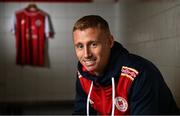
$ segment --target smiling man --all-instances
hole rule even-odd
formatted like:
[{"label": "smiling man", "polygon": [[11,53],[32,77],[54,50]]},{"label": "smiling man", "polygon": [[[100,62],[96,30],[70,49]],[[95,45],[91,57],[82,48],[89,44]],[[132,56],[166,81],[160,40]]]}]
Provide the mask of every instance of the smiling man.
[{"label": "smiling man", "polygon": [[81,18],[75,23],[73,30],[73,40],[76,54],[79,61],[78,65],[78,69],[76,85],[76,96],[74,114],[84,114],[91,115],[89,114],[106,115],[117,115],[140,114],[179,114],[179,110],[169,89],[164,81],[162,76],[158,69],[149,61],[139,56],[131,54],[119,43],[115,41],[109,29],[108,23],[101,17],[96,15],[89,15]]},{"label": "smiling man", "polygon": [[108,33],[106,33],[106,31],[101,29],[102,27],[98,26],[100,27],[89,28],[85,30],[76,30],[74,33],[74,40],[75,48],[77,55],[78,58],[81,64],[90,72],[95,74],[96,75],[101,75],[103,72],[105,67],[108,62],[110,54],[110,51],[113,45],[113,37]]}]

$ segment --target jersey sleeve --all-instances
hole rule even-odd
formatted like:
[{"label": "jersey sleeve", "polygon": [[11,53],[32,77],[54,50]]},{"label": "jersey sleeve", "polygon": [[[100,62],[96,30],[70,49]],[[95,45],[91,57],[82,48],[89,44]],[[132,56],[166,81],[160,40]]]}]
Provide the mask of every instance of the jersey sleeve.
[{"label": "jersey sleeve", "polygon": [[46,38],[53,38],[54,34],[54,32],[50,19],[48,15],[46,15],[45,18],[45,32]]}]

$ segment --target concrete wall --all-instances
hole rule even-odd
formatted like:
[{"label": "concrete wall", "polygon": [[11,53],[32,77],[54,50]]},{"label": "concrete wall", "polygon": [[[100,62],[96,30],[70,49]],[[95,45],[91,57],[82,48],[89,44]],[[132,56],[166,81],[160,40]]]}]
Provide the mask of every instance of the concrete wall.
[{"label": "concrete wall", "polygon": [[123,43],[131,52],[142,56],[150,60],[159,68],[163,75],[165,80],[172,92],[179,106],[180,106],[180,84],[179,86],[180,80],[179,76],[180,74],[180,18],[180,1],[178,0],[128,0],[119,2],[120,8],[119,10],[121,14],[122,21],[119,23],[121,28],[124,28],[121,32],[119,41]]}]

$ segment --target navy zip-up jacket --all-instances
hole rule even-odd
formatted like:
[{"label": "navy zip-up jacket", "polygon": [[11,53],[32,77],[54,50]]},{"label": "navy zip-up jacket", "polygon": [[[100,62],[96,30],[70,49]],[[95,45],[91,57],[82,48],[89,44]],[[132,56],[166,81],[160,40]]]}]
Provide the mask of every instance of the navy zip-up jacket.
[{"label": "navy zip-up jacket", "polygon": [[[180,114],[179,109],[176,104],[172,94],[170,90],[166,84],[161,74],[157,68],[149,61],[139,56],[131,54],[118,42],[114,42],[114,46],[112,48],[109,62],[105,70],[105,72],[102,76],[98,77],[87,72],[82,65],[78,62],[78,74],[76,82],[76,92],[75,105],[73,114],[79,115],[80,114],[102,114],[109,115],[116,114],[114,115],[131,114],[133,115],[138,114]],[[114,94],[114,98],[112,97]]]}]

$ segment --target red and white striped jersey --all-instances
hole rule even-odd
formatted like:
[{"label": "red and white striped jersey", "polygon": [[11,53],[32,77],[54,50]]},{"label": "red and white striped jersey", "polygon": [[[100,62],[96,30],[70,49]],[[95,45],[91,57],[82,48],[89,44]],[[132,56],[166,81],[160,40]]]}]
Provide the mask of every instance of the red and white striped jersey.
[{"label": "red and white striped jersey", "polygon": [[44,56],[45,38],[46,38],[50,37],[50,33],[53,33],[50,27],[50,24],[49,19],[47,14],[40,10],[30,11],[30,10],[26,8],[18,11],[17,11],[13,17],[13,22],[11,28],[11,32],[15,34],[16,40],[16,63],[20,65],[26,65],[43,66],[44,64]]}]

